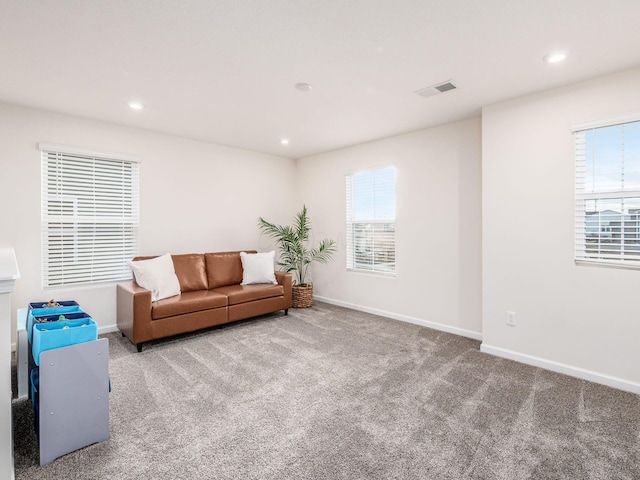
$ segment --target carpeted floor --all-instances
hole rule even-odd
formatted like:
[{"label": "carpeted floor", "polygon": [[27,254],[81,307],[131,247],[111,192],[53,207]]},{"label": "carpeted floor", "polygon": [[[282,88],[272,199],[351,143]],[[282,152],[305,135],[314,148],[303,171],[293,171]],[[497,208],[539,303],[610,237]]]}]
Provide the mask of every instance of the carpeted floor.
[{"label": "carpeted floor", "polygon": [[13,400],[16,479],[272,479],[640,479],[640,396],[482,354],[478,341],[318,302],[312,309],[292,309],[288,317],[280,313],[149,344],[138,354],[128,340],[115,333],[110,335],[110,411],[111,439],[76,451],[40,468],[30,403],[26,400]]}]

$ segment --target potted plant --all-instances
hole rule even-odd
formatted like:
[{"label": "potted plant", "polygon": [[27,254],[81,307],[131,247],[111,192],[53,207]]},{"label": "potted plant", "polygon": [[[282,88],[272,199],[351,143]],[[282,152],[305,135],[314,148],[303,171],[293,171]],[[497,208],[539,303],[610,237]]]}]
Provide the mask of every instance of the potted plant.
[{"label": "potted plant", "polygon": [[293,276],[293,285],[292,289],[293,307],[298,308],[312,307],[313,284],[307,281],[308,270],[311,262],[327,263],[332,257],[336,250],[335,242],[330,239],[323,239],[316,248],[310,248],[308,244],[311,227],[305,204],[302,210],[294,216],[294,223],[290,226],[282,226],[273,224],[260,217],[258,223],[262,233],[274,238],[280,250],[280,256],[277,265],[285,272],[291,272]]}]

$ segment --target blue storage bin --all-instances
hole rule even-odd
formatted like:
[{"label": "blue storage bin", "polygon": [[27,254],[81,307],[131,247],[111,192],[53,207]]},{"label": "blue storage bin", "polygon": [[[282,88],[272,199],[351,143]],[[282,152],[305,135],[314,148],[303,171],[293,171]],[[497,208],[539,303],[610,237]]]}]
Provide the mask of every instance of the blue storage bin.
[{"label": "blue storage bin", "polygon": [[63,301],[57,302],[61,306],[57,307],[48,307],[46,302],[35,302],[29,303],[26,328],[28,336],[28,342],[32,344],[34,318],[47,316],[64,314],[78,312],[82,312],[82,310],[76,301]]},{"label": "blue storage bin", "polygon": [[98,336],[97,324],[89,317],[81,319],[41,323],[34,324],[33,331],[33,338],[32,353],[35,364],[39,366],[40,360],[40,353],[44,351],[96,340]]},{"label": "blue storage bin", "polygon": [[31,398],[33,403],[37,402],[37,395],[39,383],[39,370],[35,367],[31,372],[30,376]]},{"label": "blue storage bin", "polygon": [[79,312],[74,312],[62,314],[49,315],[39,316],[41,315],[34,316],[33,321],[34,325],[42,323],[47,323],[63,321],[68,320],[77,320],[87,318],[91,318],[89,314],[83,311],[77,311]]},{"label": "blue storage bin", "polygon": [[34,429],[37,435],[39,435],[39,398],[38,394],[39,380],[39,372],[38,368],[34,368],[30,374],[30,389],[31,401],[33,405],[34,411]]},{"label": "blue storage bin", "polygon": [[[59,322],[67,320],[75,320],[87,318],[91,318],[90,315],[82,311],[73,312],[64,314],[49,315],[41,316],[34,316],[32,323],[34,326],[38,324],[44,323]],[[33,347],[30,342],[29,347],[30,354],[33,356]]]}]

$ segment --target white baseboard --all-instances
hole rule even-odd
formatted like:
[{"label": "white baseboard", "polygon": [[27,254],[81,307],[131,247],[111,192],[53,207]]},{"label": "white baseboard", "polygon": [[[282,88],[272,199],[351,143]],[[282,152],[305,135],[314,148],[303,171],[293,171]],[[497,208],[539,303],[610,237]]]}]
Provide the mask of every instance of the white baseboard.
[{"label": "white baseboard", "polygon": [[341,301],[314,295],[313,298],[319,301],[335,305],[386,317],[397,320],[422,326],[449,333],[462,336],[476,340],[482,340],[482,335],[481,333],[426,320],[376,309]]},{"label": "white baseboard", "polygon": [[636,394],[640,394],[640,384],[626,380],[564,364],[493,346],[482,343],[480,349],[482,352],[544,369],[600,384]]},{"label": "white baseboard", "polygon": [[99,335],[104,334],[120,331],[119,330],[117,327],[117,325],[109,325],[111,326],[99,327],[98,332]]},{"label": "white baseboard", "polygon": [[[481,352],[559,373],[611,387],[636,394],[640,394],[640,384],[619,378],[568,365],[497,347],[492,346],[482,343],[480,347]],[[314,299],[327,303],[394,319],[478,340],[482,340],[482,334],[477,332],[403,315],[367,307],[333,299],[314,295]]]}]

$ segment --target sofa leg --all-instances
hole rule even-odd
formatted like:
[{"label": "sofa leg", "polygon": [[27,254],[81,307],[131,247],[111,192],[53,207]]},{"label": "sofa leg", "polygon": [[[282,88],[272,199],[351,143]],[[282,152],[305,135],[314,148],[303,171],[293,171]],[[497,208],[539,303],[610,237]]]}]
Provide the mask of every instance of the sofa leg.
[{"label": "sofa leg", "polygon": [[137,345],[136,343],[137,351],[138,353],[142,352],[142,343],[138,343]]},{"label": "sofa leg", "polygon": [[122,331],[121,333],[121,336],[124,337],[125,337],[125,335]]},{"label": "sofa leg", "polygon": [[284,312],[285,312],[285,316],[289,315],[288,314],[288,309],[285,309]]}]

